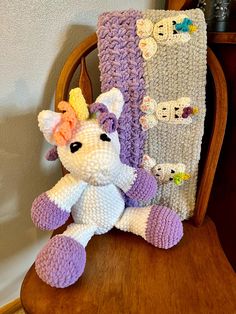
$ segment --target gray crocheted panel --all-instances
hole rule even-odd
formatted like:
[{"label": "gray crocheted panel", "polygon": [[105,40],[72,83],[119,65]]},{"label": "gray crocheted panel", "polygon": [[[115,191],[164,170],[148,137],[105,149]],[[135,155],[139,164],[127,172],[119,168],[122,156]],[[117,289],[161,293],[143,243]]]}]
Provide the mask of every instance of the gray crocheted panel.
[{"label": "gray crocheted panel", "polygon": [[[202,138],[204,129],[204,121],[206,108],[205,103],[206,67],[206,26],[202,11],[198,9],[184,11],[172,11],[148,10],[144,12],[143,19],[147,19],[152,21],[153,25],[158,24],[156,28],[156,38],[161,38],[159,43],[157,39],[157,49],[155,54],[144,62],[144,74],[146,89],[146,96],[153,98],[158,105],[161,102],[166,102],[175,101],[183,97],[190,99],[190,103],[198,109],[198,113],[192,117],[191,123],[187,124],[161,121],[161,119],[157,122],[155,126],[148,129],[144,149],[144,153],[154,159],[156,164],[164,165],[169,163],[173,165],[180,163],[184,165],[186,171],[183,171],[191,176],[181,185],[174,184],[173,179],[174,173],[165,183],[161,183],[156,197],[152,202],[164,205],[174,209],[179,213],[182,219],[186,219],[193,215],[195,204],[197,180]],[[184,39],[175,42],[161,41],[163,34],[162,29],[166,22],[165,18],[170,18],[175,25],[179,15],[186,15],[193,23],[196,27],[196,31],[189,35],[188,40]],[[157,168],[156,176],[160,175]],[[171,172],[177,172],[171,168]],[[171,110],[176,110],[178,114],[178,108]],[[159,115],[163,113],[160,109]]]}]

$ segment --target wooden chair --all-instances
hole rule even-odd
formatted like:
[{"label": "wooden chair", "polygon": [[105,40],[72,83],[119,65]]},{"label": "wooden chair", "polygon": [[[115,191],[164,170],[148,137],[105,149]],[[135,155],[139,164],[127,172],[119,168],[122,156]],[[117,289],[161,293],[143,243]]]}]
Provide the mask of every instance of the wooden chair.
[{"label": "wooden chair", "polygon": [[[36,273],[33,264],[23,282],[21,290],[21,299],[23,307],[27,313],[37,314],[84,313],[111,313],[116,314],[127,313],[134,314],[141,313],[236,313],[236,279],[235,274],[224,253],[219,242],[215,226],[211,219],[205,216],[208,201],[222,143],[226,124],[227,108],[227,92],[225,79],[221,66],[212,51],[208,47],[209,91],[208,95],[214,95],[214,101],[209,101],[207,118],[212,127],[206,134],[203,143],[203,149],[195,215],[191,221],[184,223],[184,237],[180,244],[167,251],[155,248],[139,237],[131,234],[115,230],[101,236],[94,236],[87,246],[87,264],[84,274],[74,285],[64,289],[52,288],[40,280]],[[80,64],[79,85],[82,89],[87,101],[92,103],[92,91],[91,82],[87,73],[85,60],[88,54],[96,48],[97,42],[96,33],[84,40],[72,53],[63,67],[57,86],[55,101],[55,109],[60,101],[68,99],[68,91],[71,80],[76,70]],[[62,232],[67,226],[63,226],[53,234]]]}]

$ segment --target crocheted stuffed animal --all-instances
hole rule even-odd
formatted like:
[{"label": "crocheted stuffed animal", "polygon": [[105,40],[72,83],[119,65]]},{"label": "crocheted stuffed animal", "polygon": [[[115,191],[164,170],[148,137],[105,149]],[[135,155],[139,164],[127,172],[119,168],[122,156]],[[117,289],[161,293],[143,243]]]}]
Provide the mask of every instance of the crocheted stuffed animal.
[{"label": "crocheted stuffed animal", "polygon": [[63,165],[70,173],[65,175],[53,188],[37,197],[33,203],[31,213],[33,222],[41,229],[52,230],[64,224],[71,213],[75,221],[69,225],[64,233],[53,237],[37,256],[35,264],[36,271],[40,278],[48,284],[54,287],[65,287],[71,285],[80,277],[84,270],[86,259],[85,247],[90,239],[94,234],[104,234],[114,227],[140,235],[148,242],[159,248],[169,248],[178,243],[183,234],[182,224],[178,214],[166,207],[154,205],[140,208],[129,207],[125,209],[124,194],[133,200],[143,201],[151,199],[156,193],[156,179],[143,169],[136,169],[120,162],[120,144],[117,131],[118,119],[122,111],[124,102],[122,94],[118,89],[114,88],[98,97],[95,103],[89,106],[85,102],[80,89],[76,88],[70,92],[69,103],[64,101],[59,104],[60,113],[44,110],[38,115],[39,127],[47,141],[57,147],[57,153]]}]

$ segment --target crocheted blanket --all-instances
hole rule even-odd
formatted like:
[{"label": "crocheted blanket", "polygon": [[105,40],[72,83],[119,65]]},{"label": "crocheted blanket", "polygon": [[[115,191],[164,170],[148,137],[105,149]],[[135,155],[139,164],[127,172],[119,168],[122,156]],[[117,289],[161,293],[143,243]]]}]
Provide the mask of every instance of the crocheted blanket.
[{"label": "crocheted blanket", "polygon": [[143,12],[131,10],[126,11],[105,13],[100,16],[97,29],[102,93],[113,87],[117,87],[122,91],[125,101],[124,109],[119,120],[119,134],[121,145],[121,161],[133,167],[142,166],[154,174],[159,184],[158,192],[152,202],[167,206],[179,213],[183,220],[193,215],[195,203],[198,169],[204,125],[205,109],[206,59],[206,26],[202,11],[198,9],[183,11],[148,10]]}]

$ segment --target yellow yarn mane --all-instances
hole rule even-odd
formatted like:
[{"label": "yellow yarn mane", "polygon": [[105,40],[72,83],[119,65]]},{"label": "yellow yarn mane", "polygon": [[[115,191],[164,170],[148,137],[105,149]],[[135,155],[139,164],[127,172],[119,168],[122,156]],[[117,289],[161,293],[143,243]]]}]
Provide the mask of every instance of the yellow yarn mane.
[{"label": "yellow yarn mane", "polygon": [[71,90],[69,94],[69,102],[70,104],[73,108],[75,112],[78,119],[79,120],[86,120],[89,118],[89,114],[88,107],[86,103],[85,99],[80,88],[75,88]]}]

